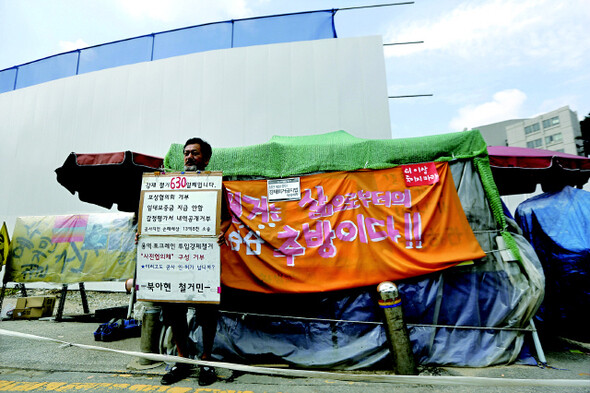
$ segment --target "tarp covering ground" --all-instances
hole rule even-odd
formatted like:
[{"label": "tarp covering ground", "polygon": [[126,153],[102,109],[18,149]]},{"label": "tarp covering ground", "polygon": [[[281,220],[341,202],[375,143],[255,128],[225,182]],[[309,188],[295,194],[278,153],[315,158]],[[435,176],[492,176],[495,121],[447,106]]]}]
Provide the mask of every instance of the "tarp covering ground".
[{"label": "tarp covering ground", "polygon": [[[515,361],[520,353],[529,321],[537,310],[543,296],[544,278],[540,264],[532,248],[503,215],[501,202],[491,175],[485,143],[478,131],[398,140],[363,140],[341,131],[312,137],[275,137],[267,144],[231,149],[215,149],[208,170],[222,170],[229,181],[293,176],[322,172],[393,168],[400,165],[430,162],[448,162],[458,197],[467,220],[486,256],[473,260],[472,264],[453,267],[434,273],[398,281],[414,352],[420,364],[469,366],[478,367]],[[366,286],[337,291],[309,293],[259,293],[226,286],[222,292],[221,313],[213,356],[218,359],[251,363],[284,363],[292,366],[340,369],[355,369],[375,366],[389,360],[381,313],[376,305],[376,286]],[[165,159],[165,166],[171,170],[182,170],[182,145],[172,145]],[[199,347],[199,329],[193,329],[192,337],[197,351]],[[501,253],[510,250],[513,258]]]},{"label": "tarp covering ground", "polygon": [[545,193],[528,199],[517,207],[515,219],[523,231],[525,237],[533,246],[542,264],[546,277],[546,292],[544,300],[536,317],[538,326],[543,336],[550,339],[557,336],[561,336],[590,343],[590,330],[587,323],[587,313],[582,310],[590,310],[590,192],[567,186],[560,191]]}]

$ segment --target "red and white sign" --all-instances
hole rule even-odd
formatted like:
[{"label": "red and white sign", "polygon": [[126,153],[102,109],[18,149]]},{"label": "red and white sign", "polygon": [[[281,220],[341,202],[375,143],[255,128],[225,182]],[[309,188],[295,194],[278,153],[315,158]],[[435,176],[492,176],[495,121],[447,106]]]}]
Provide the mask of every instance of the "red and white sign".
[{"label": "red and white sign", "polygon": [[435,184],[439,181],[439,176],[434,162],[425,163],[408,165],[402,165],[402,169],[406,187],[430,185]]}]

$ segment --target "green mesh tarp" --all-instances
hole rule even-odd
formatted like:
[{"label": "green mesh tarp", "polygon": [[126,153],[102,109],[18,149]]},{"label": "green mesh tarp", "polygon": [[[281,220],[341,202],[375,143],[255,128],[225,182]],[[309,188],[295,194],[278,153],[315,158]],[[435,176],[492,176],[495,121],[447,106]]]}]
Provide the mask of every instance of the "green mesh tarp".
[{"label": "green mesh tarp", "polygon": [[[236,148],[214,148],[212,158],[207,170],[222,170],[225,176],[257,176],[271,178],[277,178],[323,171],[357,170],[362,168],[375,169],[389,168],[397,165],[433,161],[450,161],[454,159],[467,159],[477,157],[487,157],[486,144],[479,132],[473,131],[416,138],[376,140],[357,138],[343,131],[338,131],[319,135],[294,137],[273,136],[268,143]],[[163,162],[168,171],[183,171],[182,144],[173,144]]]}]

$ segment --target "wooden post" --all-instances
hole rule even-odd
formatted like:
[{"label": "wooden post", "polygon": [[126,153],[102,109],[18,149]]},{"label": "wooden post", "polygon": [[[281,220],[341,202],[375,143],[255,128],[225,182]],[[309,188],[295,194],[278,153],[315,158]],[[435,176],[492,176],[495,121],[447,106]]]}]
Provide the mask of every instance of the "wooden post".
[{"label": "wooden post", "polygon": [[79,290],[84,314],[89,314],[90,312],[87,296],[85,289],[85,286],[83,282],[79,282]]},{"label": "wooden post", "polygon": [[[140,351],[146,353],[160,353],[159,349],[160,333],[162,329],[162,324],[160,321],[160,307],[156,306],[151,302],[145,302],[145,307],[142,320],[140,344]],[[144,365],[152,364],[157,362],[149,359],[141,358],[139,360],[139,364]]]},{"label": "wooden post", "polygon": [[62,284],[62,288],[57,311],[55,319],[55,322],[61,322],[63,318],[63,314],[68,287],[68,284]]},{"label": "wooden post", "polygon": [[384,313],[386,332],[393,361],[394,372],[399,375],[418,375],[417,369],[409,338],[408,330],[403,318],[403,313],[401,300],[397,286],[393,282],[385,281],[378,285],[377,290],[380,295],[379,305]]}]

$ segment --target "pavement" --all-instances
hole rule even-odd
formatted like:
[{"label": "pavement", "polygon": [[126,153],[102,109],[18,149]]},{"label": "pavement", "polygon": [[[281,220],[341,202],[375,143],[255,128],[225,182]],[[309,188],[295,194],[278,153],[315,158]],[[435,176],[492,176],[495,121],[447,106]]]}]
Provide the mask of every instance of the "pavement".
[{"label": "pavement", "polygon": [[[140,352],[140,337],[126,338],[118,341],[104,342],[94,340],[94,332],[98,327],[100,323],[78,322],[56,322],[52,320],[2,320],[0,324],[0,332],[5,331],[12,333],[22,333],[29,336],[14,336],[6,334],[0,334],[0,363],[0,367],[29,368],[45,370],[57,367],[64,370],[78,370],[82,367],[100,372],[127,372],[128,368],[138,358],[115,352],[102,351],[101,349],[123,351]],[[72,343],[96,348],[82,348],[63,344]]]},{"label": "pavement", "polygon": [[[165,372],[165,363],[158,361],[151,361],[146,364],[135,355],[141,351],[141,337],[126,338],[111,342],[95,341],[93,332],[100,326],[98,322],[78,322],[74,319],[57,322],[51,319],[37,320],[12,320],[5,319],[0,322],[0,368],[73,371],[80,371],[106,373],[127,373],[160,376]],[[421,368],[421,375],[429,375],[465,377],[479,377],[503,379],[554,380],[568,380],[585,381],[588,386],[576,391],[590,391],[590,344],[561,342],[560,345],[545,349],[548,366],[535,366],[514,364],[481,368],[465,368],[451,367]],[[231,364],[223,374],[231,375]],[[370,379],[372,373],[365,373]],[[356,374],[364,374],[361,370]]]},{"label": "pavement", "polygon": [[[164,355],[141,355],[141,337],[130,337],[108,342],[94,340],[94,333],[101,324],[90,315],[64,315],[64,320],[57,322],[54,317],[34,320],[19,320],[7,319],[5,311],[14,306],[15,298],[5,298],[0,318],[0,376],[8,369],[34,370],[54,372],[121,373],[154,377],[157,381],[166,371],[166,360],[173,363],[173,359],[157,358]],[[590,344],[561,339],[548,344],[542,343],[547,364],[531,365],[513,364],[479,368],[441,367],[420,367],[420,376],[445,378],[454,377],[461,382],[471,378],[493,378],[491,383],[510,380],[524,380],[524,385],[530,380],[531,388],[540,381],[573,381],[577,384],[582,383],[582,387],[567,386],[551,391],[568,392],[590,392]],[[370,381],[378,378],[397,377],[387,370],[377,371],[372,370],[345,374],[339,373],[320,375],[322,379],[332,378],[341,380],[365,378]],[[255,381],[259,371],[249,373],[253,368],[247,365],[217,364],[218,374],[229,380],[235,375],[250,375]],[[285,369],[269,371],[269,375],[319,378],[314,371]],[[465,390],[454,390],[455,393],[466,391],[475,392],[464,386]],[[158,359],[146,360],[139,356],[150,356]],[[117,283],[114,288],[121,289],[121,283]]]}]

